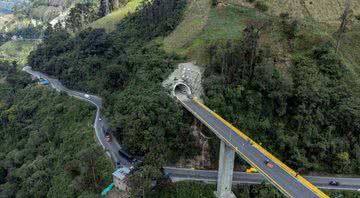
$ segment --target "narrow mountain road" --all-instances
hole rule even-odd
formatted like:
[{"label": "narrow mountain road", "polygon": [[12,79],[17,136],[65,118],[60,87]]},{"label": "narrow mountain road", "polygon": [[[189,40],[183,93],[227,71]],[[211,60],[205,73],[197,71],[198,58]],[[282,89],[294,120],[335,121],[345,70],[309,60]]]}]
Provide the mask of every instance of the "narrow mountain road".
[{"label": "narrow mountain road", "polygon": [[82,100],[89,102],[97,107],[97,109],[94,123],[94,127],[98,142],[106,152],[108,156],[112,159],[115,165],[120,164],[129,168],[132,166],[131,162],[119,155],[119,151],[122,147],[114,137],[111,142],[107,142],[106,139],[105,134],[108,129],[108,126],[105,118],[101,114],[102,104],[102,100],[100,97],[72,90],[69,89],[62,85],[62,83],[58,80],[50,77],[45,74],[32,70],[31,66],[26,66],[22,70],[38,78],[41,78],[49,81],[50,86],[56,90],[60,92],[64,92],[71,96],[75,97]]}]

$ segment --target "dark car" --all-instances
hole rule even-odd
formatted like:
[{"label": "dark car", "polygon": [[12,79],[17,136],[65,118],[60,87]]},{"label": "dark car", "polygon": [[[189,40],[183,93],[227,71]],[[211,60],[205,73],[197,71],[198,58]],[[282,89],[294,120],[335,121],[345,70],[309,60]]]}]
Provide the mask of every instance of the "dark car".
[{"label": "dark car", "polygon": [[329,185],[335,186],[339,186],[340,184],[340,183],[334,180],[333,180],[329,182]]},{"label": "dark car", "polygon": [[122,150],[120,150],[118,151],[120,156],[124,158],[128,161],[132,163],[134,160],[134,159],[131,155],[126,152]]}]

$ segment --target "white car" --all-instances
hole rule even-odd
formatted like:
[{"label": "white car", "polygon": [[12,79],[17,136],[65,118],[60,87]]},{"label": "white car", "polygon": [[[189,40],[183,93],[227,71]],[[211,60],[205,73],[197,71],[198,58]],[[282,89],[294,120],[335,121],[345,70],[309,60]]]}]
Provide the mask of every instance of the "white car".
[{"label": "white car", "polygon": [[98,120],[101,121],[102,121],[102,118],[100,116]]},{"label": "white car", "polygon": [[84,94],[84,97],[88,99],[90,98],[90,95],[86,94]]}]

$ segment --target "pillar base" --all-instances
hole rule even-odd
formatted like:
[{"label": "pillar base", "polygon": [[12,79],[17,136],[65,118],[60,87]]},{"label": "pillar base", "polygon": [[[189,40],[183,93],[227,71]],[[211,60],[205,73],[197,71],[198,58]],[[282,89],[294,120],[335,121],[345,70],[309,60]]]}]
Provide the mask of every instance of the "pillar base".
[{"label": "pillar base", "polygon": [[221,140],[220,150],[218,175],[217,184],[217,190],[215,194],[217,198],[236,198],[232,191],[231,192],[232,184],[233,173],[234,161],[235,153],[233,149],[227,145],[222,141]]},{"label": "pillar base", "polygon": [[217,192],[218,191],[214,191],[214,194],[216,198],[236,198],[236,197],[233,192],[229,191],[226,192],[221,194],[220,196]]}]

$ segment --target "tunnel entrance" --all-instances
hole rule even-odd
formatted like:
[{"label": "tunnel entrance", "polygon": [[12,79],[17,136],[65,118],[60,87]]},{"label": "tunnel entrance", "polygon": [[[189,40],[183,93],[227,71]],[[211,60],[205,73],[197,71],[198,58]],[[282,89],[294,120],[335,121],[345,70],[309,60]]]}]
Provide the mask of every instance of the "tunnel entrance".
[{"label": "tunnel entrance", "polygon": [[187,85],[185,83],[179,82],[175,84],[173,92],[174,96],[179,96],[181,95],[186,96],[190,96],[192,95],[191,88]]}]

